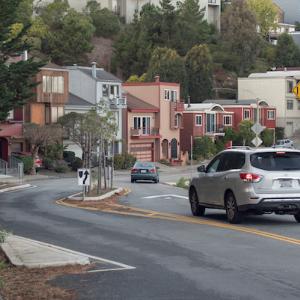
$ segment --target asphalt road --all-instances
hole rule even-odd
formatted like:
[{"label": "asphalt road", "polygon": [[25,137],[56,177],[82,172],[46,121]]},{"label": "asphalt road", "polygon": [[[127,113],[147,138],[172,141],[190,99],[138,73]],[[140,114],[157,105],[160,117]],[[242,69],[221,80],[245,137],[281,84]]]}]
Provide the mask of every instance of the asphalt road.
[{"label": "asphalt road", "polygon": [[[264,237],[253,233],[239,231],[238,225],[235,229],[226,228],[224,212],[209,210],[205,218],[190,218],[194,220],[204,220],[203,224],[166,220],[155,218],[145,218],[82,210],[56,205],[54,200],[79,190],[74,179],[61,179],[57,180],[35,182],[37,188],[14,192],[0,194],[0,225],[16,234],[112,260],[136,267],[136,269],[59,277],[51,283],[76,290],[80,299],[127,299],[131,300],[156,299],[280,299],[299,299],[300,291],[300,246],[284,240],[277,240],[269,236]],[[191,216],[185,190],[159,184],[144,183],[138,184],[130,184],[126,175],[119,177],[119,185],[131,187],[132,193],[122,199],[123,204],[190,217]],[[252,230],[257,229],[300,239],[299,225],[290,216],[262,216],[246,218],[243,226]],[[209,222],[218,222],[219,226],[210,225]]]}]

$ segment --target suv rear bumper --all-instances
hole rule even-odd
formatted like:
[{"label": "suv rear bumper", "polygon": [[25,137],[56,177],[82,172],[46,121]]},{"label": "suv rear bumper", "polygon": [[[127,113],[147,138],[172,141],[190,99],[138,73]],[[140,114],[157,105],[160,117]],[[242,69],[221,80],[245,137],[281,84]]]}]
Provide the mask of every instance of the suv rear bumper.
[{"label": "suv rear bumper", "polygon": [[270,198],[268,199],[262,199],[259,203],[255,204],[248,204],[239,206],[239,210],[245,212],[250,212],[252,211],[264,213],[270,213],[274,212],[280,214],[292,214],[297,212],[300,211],[300,198],[287,198],[283,199],[275,198]]}]

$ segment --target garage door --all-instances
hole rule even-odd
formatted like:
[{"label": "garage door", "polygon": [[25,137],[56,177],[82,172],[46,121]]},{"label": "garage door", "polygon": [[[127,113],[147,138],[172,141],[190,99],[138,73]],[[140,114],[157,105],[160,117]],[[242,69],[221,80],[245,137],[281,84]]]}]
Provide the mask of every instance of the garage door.
[{"label": "garage door", "polygon": [[139,144],[131,144],[130,151],[131,154],[137,158],[137,160],[144,161],[153,161],[153,143],[141,143]]}]

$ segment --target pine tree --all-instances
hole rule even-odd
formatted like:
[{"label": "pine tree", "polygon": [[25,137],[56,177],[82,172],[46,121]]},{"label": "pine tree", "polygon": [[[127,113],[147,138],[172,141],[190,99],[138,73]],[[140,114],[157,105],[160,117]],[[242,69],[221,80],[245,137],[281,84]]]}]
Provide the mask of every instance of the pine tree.
[{"label": "pine tree", "polygon": [[37,84],[33,82],[33,77],[38,71],[43,64],[35,61],[32,58],[26,61],[22,61],[15,63],[8,63],[9,58],[20,54],[29,48],[24,39],[24,37],[30,26],[30,24],[23,25],[18,19],[18,11],[17,9],[22,1],[20,0],[12,0],[8,1],[4,0],[0,0],[0,25],[1,23],[0,30],[0,122],[6,119],[10,111],[17,107],[22,106],[25,102],[31,98],[33,94],[32,89]]}]

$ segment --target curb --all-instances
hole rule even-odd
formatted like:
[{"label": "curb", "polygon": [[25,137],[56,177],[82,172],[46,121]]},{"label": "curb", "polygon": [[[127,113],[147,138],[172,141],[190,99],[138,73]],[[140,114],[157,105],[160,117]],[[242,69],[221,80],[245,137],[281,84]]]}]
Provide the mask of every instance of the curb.
[{"label": "curb", "polygon": [[3,193],[4,192],[17,190],[27,188],[33,186],[30,184],[23,184],[25,185],[20,185],[7,188],[1,189],[0,188],[0,193]]},{"label": "curb", "polygon": [[[88,197],[86,196],[84,201],[99,201],[104,200],[111,197],[112,196],[116,194],[119,194],[123,192],[123,190],[126,194],[126,188],[119,188],[100,196]],[[71,200],[75,200],[82,201],[82,196],[80,197],[76,197],[82,193],[80,192],[78,193],[77,193],[67,197],[67,198]],[[128,194],[127,192],[126,196]]]}]

